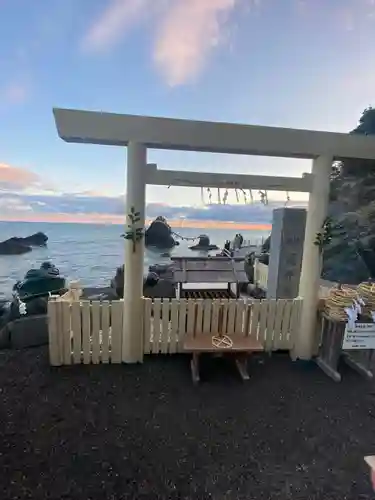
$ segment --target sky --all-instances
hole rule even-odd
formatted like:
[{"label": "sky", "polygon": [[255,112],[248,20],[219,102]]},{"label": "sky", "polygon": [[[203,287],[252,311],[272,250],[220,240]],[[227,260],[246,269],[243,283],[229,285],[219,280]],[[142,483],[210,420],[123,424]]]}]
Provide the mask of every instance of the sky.
[{"label": "sky", "polygon": [[[13,210],[24,213],[38,213],[39,208],[49,206],[52,213],[61,213],[61,203],[76,205],[75,212],[96,211],[93,201],[108,202],[109,213],[112,198],[122,199],[125,191],[126,151],[120,148],[65,143],[57,135],[52,113],[53,106],[144,115],[161,116],[346,132],[354,128],[364,108],[374,103],[375,73],[373,68],[375,40],[375,0],[43,0],[0,0],[0,217]],[[187,152],[149,151],[148,160],[168,169],[297,176],[312,169],[309,161],[235,156]],[[199,189],[149,186],[147,192],[148,204],[160,203],[175,206],[202,207],[208,196],[203,201]],[[286,193],[269,193],[269,197],[284,203]],[[235,193],[230,192],[228,200],[229,204],[237,204]],[[304,195],[291,194],[292,201],[305,200]]]}]

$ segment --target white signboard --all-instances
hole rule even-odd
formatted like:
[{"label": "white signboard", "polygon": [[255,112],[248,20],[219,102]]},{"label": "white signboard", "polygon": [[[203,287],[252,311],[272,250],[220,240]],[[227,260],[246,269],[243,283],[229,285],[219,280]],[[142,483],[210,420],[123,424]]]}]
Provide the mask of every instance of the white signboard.
[{"label": "white signboard", "polygon": [[352,326],[348,324],[346,325],[342,348],[347,350],[364,349],[375,349],[375,323],[357,323]]}]

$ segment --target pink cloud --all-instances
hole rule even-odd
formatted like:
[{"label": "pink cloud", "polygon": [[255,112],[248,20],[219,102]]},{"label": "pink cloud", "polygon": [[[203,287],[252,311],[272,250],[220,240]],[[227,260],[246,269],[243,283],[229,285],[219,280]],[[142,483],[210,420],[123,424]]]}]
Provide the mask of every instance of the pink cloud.
[{"label": "pink cloud", "polygon": [[29,88],[25,84],[17,83],[11,83],[0,90],[0,100],[8,104],[19,104],[25,101],[29,93]]},{"label": "pink cloud", "polygon": [[24,168],[16,167],[4,163],[0,163],[0,188],[4,189],[11,188],[25,188],[36,183],[40,180],[39,176],[33,172]]},{"label": "pink cloud", "polygon": [[156,43],[154,49],[154,61],[166,79],[167,83],[172,86],[180,85],[192,80],[202,69],[209,53],[218,46],[222,39],[222,28],[227,20],[227,16],[238,4],[238,0],[191,0],[187,2],[183,0],[178,0],[169,10],[158,31]]},{"label": "pink cloud", "polygon": [[115,46],[123,40],[130,30],[143,19],[152,16],[156,35],[153,51],[154,62],[169,85],[173,86],[182,84],[191,80],[202,70],[207,57],[212,50],[223,40],[222,30],[230,13],[240,2],[256,6],[260,0],[111,0],[106,8],[91,26],[82,41],[82,46],[85,51],[92,52],[102,52]]},{"label": "pink cloud", "polygon": [[111,48],[120,42],[127,33],[128,29],[132,28],[142,17],[153,3],[149,0],[111,0],[106,8],[92,25],[83,39],[82,46],[85,51],[92,52],[100,52]]}]

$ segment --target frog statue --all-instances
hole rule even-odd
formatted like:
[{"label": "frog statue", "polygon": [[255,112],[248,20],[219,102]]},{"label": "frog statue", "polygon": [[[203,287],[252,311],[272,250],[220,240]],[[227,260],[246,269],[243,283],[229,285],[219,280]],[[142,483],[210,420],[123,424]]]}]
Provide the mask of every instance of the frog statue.
[{"label": "frog statue", "polygon": [[13,298],[0,308],[0,329],[8,323],[21,317],[25,317],[33,315],[47,314],[47,309],[48,297],[52,294],[61,295],[66,292],[66,282],[65,278],[61,277],[59,271],[54,265],[49,262],[43,262],[39,269],[30,269],[25,275],[24,279],[16,283],[13,287]]}]

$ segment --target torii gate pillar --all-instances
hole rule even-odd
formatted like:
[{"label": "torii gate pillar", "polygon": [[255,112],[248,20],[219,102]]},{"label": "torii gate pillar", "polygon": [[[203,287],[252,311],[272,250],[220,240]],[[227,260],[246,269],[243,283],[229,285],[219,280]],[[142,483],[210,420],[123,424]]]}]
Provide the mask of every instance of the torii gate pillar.
[{"label": "torii gate pillar", "polygon": [[[143,303],[142,299],[143,293],[144,237],[133,245],[133,241],[125,239],[124,299],[122,351],[122,361],[126,363],[132,363],[143,362]],[[145,223],[147,147],[143,144],[130,142],[127,149],[127,175],[126,198],[126,225],[131,224],[129,217],[131,211],[139,212],[139,220],[135,227],[144,229]],[[125,230],[131,229],[126,226]]]},{"label": "torii gate pillar", "polygon": [[313,356],[314,341],[316,333],[316,315],[321,274],[321,258],[319,248],[315,243],[317,233],[321,231],[323,224],[328,212],[328,208],[330,187],[330,175],[332,167],[333,158],[329,156],[321,156],[314,160],[312,168],[313,180],[313,184],[309,199],[305,233],[302,264],[299,291],[299,296],[303,298],[303,303],[300,321],[300,328],[295,347],[293,357],[308,360]]}]

